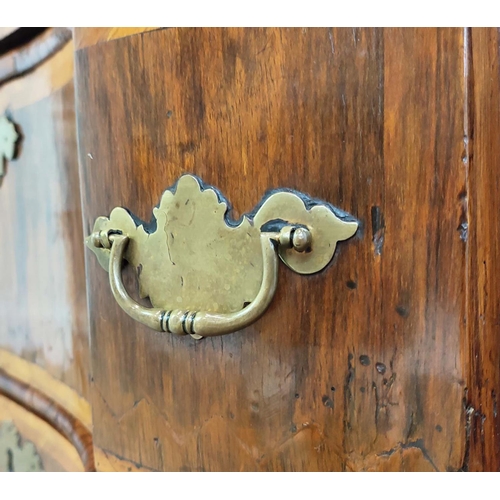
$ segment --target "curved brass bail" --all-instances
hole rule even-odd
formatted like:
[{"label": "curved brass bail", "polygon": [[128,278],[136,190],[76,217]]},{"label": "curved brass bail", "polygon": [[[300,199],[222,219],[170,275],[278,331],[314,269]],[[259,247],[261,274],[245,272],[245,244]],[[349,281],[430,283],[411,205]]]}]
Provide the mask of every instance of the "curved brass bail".
[{"label": "curved brass bail", "polygon": [[125,235],[110,235],[111,249],[109,263],[109,279],[112,292],[119,306],[133,319],[157,331],[162,331],[180,335],[189,334],[197,339],[207,336],[222,335],[238,331],[248,326],[260,318],[269,305],[276,291],[278,275],[278,261],[277,246],[274,240],[279,236],[274,233],[261,233],[261,242],[263,261],[263,276],[260,289],[256,297],[250,304],[239,311],[231,313],[217,313],[177,310],[168,310],[157,308],[147,308],[140,305],[130,297],[123,284],[121,276],[121,271],[123,256],[129,241],[129,237]]}]

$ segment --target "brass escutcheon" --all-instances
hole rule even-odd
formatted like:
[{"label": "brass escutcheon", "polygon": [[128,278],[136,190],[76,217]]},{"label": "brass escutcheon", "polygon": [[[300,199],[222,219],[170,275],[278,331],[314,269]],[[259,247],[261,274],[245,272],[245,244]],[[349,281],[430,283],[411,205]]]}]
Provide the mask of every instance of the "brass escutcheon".
[{"label": "brass escutcheon", "polygon": [[[97,217],[92,234],[86,238],[86,244],[96,255],[100,264],[108,271],[111,290],[118,304],[130,317],[155,330],[181,335],[188,334],[197,339],[207,336],[221,335],[241,330],[258,319],[269,306],[277,287],[278,257],[291,269],[300,274],[311,274],[321,271],[332,259],[338,242],[353,237],[359,225],[354,218],[330,205],[295,191],[282,189],[269,192],[254,210],[236,222],[228,217],[228,203],[217,190],[192,175],[183,175],[172,188],[165,191],[150,223],[143,222],[123,208],[114,208],[109,217]],[[140,298],[149,297],[153,308],[144,307],[131,298],[122,283],[121,270],[124,259],[137,270]]]}]

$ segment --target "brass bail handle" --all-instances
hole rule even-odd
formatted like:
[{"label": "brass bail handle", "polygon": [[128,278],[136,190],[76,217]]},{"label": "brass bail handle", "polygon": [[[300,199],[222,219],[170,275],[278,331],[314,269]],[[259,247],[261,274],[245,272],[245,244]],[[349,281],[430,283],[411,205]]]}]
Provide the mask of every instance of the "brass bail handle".
[{"label": "brass bail handle", "polygon": [[157,331],[172,333],[178,335],[190,335],[197,340],[204,337],[228,334],[238,331],[250,325],[262,316],[273,299],[277,287],[278,275],[278,253],[280,249],[293,249],[298,252],[304,252],[311,246],[312,238],[310,231],[302,226],[285,226],[278,232],[262,232],[260,238],[263,263],[263,274],[260,288],[254,300],[240,311],[229,313],[216,313],[197,311],[156,308],[147,308],[139,304],[130,297],[122,281],[121,271],[124,258],[124,253],[130,240],[126,234],[117,234],[113,231],[103,231],[92,234],[93,244],[97,247],[110,249],[109,268],[109,279],[111,290],[118,304],[130,317],[144,325]]},{"label": "brass bail handle", "polygon": [[[195,338],[228,334],[242,329],[254,322],[266,311],[276,291],[279,259],[294,272],[304,275],[320,272],[332,261],[338,242],[351,238],[358,230],[358,223],[353,217],[329,204],[294,190],[283,188],[268,192],[254,210],[235,221],[230,214],[229,203],[217,189],[191,174],[185,174],[163,193],[159,204],[154,208],[150,222],[143,221],[123,207],[115,207],[108,217],[101,216],[96,219],[92,233],[85,240],[87,246],[96,256],[99,263],[109,274],[111,290],[119,306],[135,320],[155,330],[180,335],[190,335]],[[137,271],[140,297],[149,297],[152,307],[144,307],[130,297],[122,282],[122,266],[124,259]]]}]

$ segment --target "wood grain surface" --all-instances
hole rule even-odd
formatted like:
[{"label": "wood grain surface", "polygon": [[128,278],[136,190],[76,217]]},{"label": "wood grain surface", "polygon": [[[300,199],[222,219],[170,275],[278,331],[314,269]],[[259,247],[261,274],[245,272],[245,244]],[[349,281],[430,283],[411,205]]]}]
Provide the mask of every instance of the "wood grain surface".
[{"label": "wood grain surface", "polygon": [[5,350],[0,349],[0,367],[5,376],[16,379],[36,391],[43,394],[52,401],[62,407],[85,427],[90,434],[92,431],[92,421],[91,408],[88,401],[67,385],[53,376],[44,369],[37,365],[29,362]]},{"label": "wood grain surface", "polygon": [[8,115],[17,126],[22,137],[19,158],[8,163],[6,175],[0,187],[0,233],[2,237],[0,248],[0,348],[36,364],[87,399],[89,381],[88,328],[83,250],[83,240],[77,154],[74,86],[71,78],[73,67],[73,51],[70,45],[27,76],[14,80],[0,87],[0,112]]},{"label": "wood grain surface", "polygon": [[[279,286],[274,301],[261,320],[237,334],[200,341],[155,333],[131,321],[113,301],[107,276],[90,252],[86,254],[90,313],[94,439],[97,447],[138,466],[159,470],[463,470],[472,454],[468,392],[471,334],[466,295],[472,253],[468,251],[466,198],[468,167],[464,161],[467,82],[465,78],[466,31],[459,29],[170,29],[150,32],[81,49],[76,52],[77,107],[84,229],[89,234],[95,218],[123,205],[147,221],[163,190],[184,173],[194,173],[221,190],[234,205],[234,217],[253,208],[267,189],[292,187],[332,203],[356,216],[363,226],[355,239],[340,245],[331,267],[306,279],[280,267]],[[494,462],[482,459],[475,468],[494,468]],[[130,276],[128,287],[137,286]]]},{"label": "wood grain surface", "polygon": [[95,447],[94,448],[95,464],[98,472],[155,472],[155,470],[144,467],[144,466],[116,456],[111,452]]},{"label": "wood grain surface", "polygon": [[468,273],[467,318],[469,344],[467,363],[468,370],[467,419],[467,451],[466,462],[467,470],[500,471],[500,416],[498,412],[498,399],[500,392],[500,240],[498,220],[500,205],[500,37],[498,29],[473,29],[468,34],[467,52],[468,96],[469,107],[466,134],[467,144],[466,155],[469,185],[468,208],[470,223],[468,237]]},{"label": "wood grain surface", "polygon": [[80,49],[100,43],[104,43],[111,40],[122,38],[149,31],[155,30],[160,28],[148,27],[85,27],[78,28],[74,28],[74,42],[77,49]]}]

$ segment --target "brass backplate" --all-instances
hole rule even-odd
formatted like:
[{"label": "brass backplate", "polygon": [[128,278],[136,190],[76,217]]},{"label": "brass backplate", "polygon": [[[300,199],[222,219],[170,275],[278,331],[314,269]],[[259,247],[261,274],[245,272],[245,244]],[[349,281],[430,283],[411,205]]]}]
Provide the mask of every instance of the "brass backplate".
[{"label": "brass backplate", "polygon": [[300,226],[308,229],[312,236],[310,246],[302,252],[280,245],[279,250],[281,260],[290,268],[301,275],[320,272],[332,259],[338,241],[345,240],[355,235],[358,225],[355,219],[328,204],[291,190],[278,190],[268,193],[253,212],[236,221],[232,220],[228,211],[228,203],[216,189],[206,185],[197,176],[183,175],[173,187],[165,191],[158,206],[154,208],[152,221],[148,223],[140,220],[123,208],[114,208],[109,217],[99,217],[94,224],[94,235],[86,238],[86,244],[96,255],[103,268],[108,270],[110,249],[96,246],[95,235],[119,233],[127,235],[130,239],[124,258],[137,270],[141,297],[149,297],[154,307],[226,313],[240,310],[255,299],[262,281],[263,265],[260,238],[262,232],[275,232],[288,225]]},{"label": "brass backplate", "polygon": [[19,139],[19,135],[16,130],[15,125],[5,116],[0,116],[0,184],[2,179],[5,174],[5,163],[14,159],[16,155],[16,145]]}]

